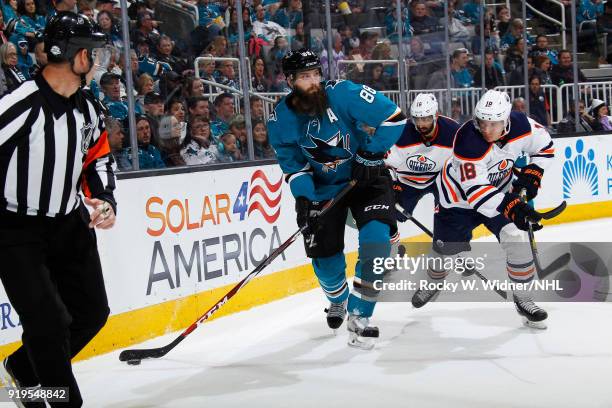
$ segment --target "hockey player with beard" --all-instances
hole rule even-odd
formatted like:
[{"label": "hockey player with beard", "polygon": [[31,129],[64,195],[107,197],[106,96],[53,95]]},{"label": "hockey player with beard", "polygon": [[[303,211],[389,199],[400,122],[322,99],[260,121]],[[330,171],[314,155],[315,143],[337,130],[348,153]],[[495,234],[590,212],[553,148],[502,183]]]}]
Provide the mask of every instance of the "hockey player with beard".
[{"label": "hockey player with beard", "polygon": [[[404,128],[402,135],[388,153],[385,163],[394,170],[395,175],[394,190],[396,194],[396,201],[407,213],[412,214],[415,207],[422,197],[430,193],[434,194],[436,207],[438,200],[434,182],[445,162],[452,154],[452,148],[455,134],[460,126],[455,120],[438,114],[438,103],[434,95],[429,93],[421,93],[416,96],[411,105],[410,110],[411,119]],[[406,222],[406,217],[398,210],[396,214],[398,222]]]},{"label": "hockey player with beard", "polygon": [[[447,264],[444,260],[470,248],[473,229],[483,224],[496,236],[506,253],[507,270],[510,280],[516,283],[528,283],[534,278],[535,269],[526,234],[530,223],[535,231],[541,228],[541,216],[518,196],[522,191],[526,191],[526,197],[530,200],[537,196],[544,170],[554,157],[553,143],[549,134],[543,126],[519,112],[513,112],[509,96],[504,92],[489,90],[481,98],[474,109],[474,118],[460,127],[455,138],[452,156],[445,164],[436,181],[440,203],[439,212],[434,219],[434,231],[432,255],[441,259],[436,265]],[[547,313],[535,304],[528,290],[514,290],[513,297],[517,312],[523,317],[525,325],[536,328],[546,328]],[[417,307],[423,306],[437,294],[437,290],[424,289],[416,291],[412,303]],[[429,267],[427,271],[429,281],[441,283],[450,272],[442,267],[439,271]],[[521,169],[517,177],[513,179],[514,165],[521,154],[527,154],[530,163]]]},{"label": "hockey player with beard", "polygon": [[[407,119],[392,101],[369,87],[346,81],[322,81],[320,60],[311,50],[302,49],[286,55],[281,64],[292,92],[278,102],[268,121],[270,141],[296,201],[297,222],[300,227],[305,226],[304,240],[306,253],[312,260],[313,268],[321,286],[330,303],[327,313],[327,323],[333,330],[340,327],[348,311],[349,346],[367,349],[374,347],[373,338],[378,337],[378,328],[370,326],[369,320],[373,313],[378,292],[372,283],[379,278],[373,271],[374,258],[390,256],[389,238],[397,231],[393,206],[394,202],[390,176],[383,161],[384,155],[400,136]],[[344,227],[349,208],[353,213],[359,232],[359,249],[352,294],[346,280],[344,253]],[[322,218],[317,217],[326,201],[336,196],[352,178],[357,182],[356,186]],[[373,136],[365,131],[363,127],[374,128]]]}]

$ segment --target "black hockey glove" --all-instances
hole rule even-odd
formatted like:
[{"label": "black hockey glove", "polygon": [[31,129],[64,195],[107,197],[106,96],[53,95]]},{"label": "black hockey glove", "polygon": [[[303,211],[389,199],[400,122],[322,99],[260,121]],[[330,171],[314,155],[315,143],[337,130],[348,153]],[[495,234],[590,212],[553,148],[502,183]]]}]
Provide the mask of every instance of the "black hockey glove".
[{"label": "black hockey glove", "polygon": [[384,163],[384,153],[375,153],[363,151],[356,152],[355,159],[352,164],[352,178],[357,181],[357,186],[364,187],[380,183],[380,178],[388,176],[388,171]]},{"label": "black hockey glove", "polygon": [[542,229],[542,225],[538,223],[542,218],[530,205],[522,201],[519,196],[513,193],[506,193],[505,196],[498,209],[505,217],[513,222],[520,230],[528,231],[530,222],[534,231]]},{"label": "black hockey glove", "polygon": [[310,201],[305,197],[301,196],[296,198],[296,220],[299,227],[306,227],[302,234],[306,236],[314,233],[321,229],[322,225],[319,221],[318,217],[322,210],[324,203],[316,201]]},{"label": "black hockey glove", "polygon": [[530,165],[523,167],[517,177],[513,182],[513,191],[518,193],[523,189],[525,189],[527,194],[527,200],[531,200],[535,198],[541,185],[541,181],[544,171],[542,168],[534,164],[530,164]]},{"label": "black hockey glove", "polygon": [[[403,191],[404,186],[401,182],[397,181],[393,183],[393,190],[395,194],[395,202],[401,206],[402,204],[401,198]],[[399,222],[406,222],[408,219],[403,213],[396,208],[395,210],[396,216],[396,220]]]}]

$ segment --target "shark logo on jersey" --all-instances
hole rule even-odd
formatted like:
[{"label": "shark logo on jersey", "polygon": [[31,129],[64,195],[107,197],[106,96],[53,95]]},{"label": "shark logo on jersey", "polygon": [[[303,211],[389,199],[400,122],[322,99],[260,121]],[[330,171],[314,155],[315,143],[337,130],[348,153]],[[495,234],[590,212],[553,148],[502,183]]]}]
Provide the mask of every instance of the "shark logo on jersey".
[{"label": "shark logo on jersey", "polygon": [[507,179],[505,178],[511,177],[513,166],[514,168],[514,160],[508,159],[504,159],[491,166],[488,170],[488,177],[489,181],[493,186],[498,187]]},{"label": "shark logo on jersey", "polygon": [[309,157],[323,166],[323,171],[336,170],[337,166],[349,160],[353,156],[349,148],[349,135],[343,136],[338,131],[330,140],[326,141],[315,137],[309,134],[309,138],[315,146],[311,147],[303,146],[302,147]]},{"label": "shark logo on jersey", "polygon": [[411,156],[406,159],[406,164],[409,170],[416,172],[430,172],[435,168],[436,164],[434,161],[421,154]]},{"label": "shark logo on jersey", "polygon": [[336,85],[344,81],[345,80],[339,79],[337,80],[328,80],[325,84],[325,88],[329,88],[333,89]]}]

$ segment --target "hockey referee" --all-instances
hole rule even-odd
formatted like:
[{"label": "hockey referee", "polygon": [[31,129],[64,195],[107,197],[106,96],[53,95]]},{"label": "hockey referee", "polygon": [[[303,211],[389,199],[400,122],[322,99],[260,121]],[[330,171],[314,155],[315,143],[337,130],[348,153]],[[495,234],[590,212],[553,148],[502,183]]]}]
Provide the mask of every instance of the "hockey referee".
[{"label": "hockey referee", "polygon": [[[49,63],[37,77],[24,83],[0,100],[0,261],[0,277],[10,301],[21,319],[23,345],[5,360],[0,370],[15,387],[67,387],[70,401],[50,402],[51,407],[79,407],[84,404],[71,367],[71,359],[86,346],[105,324],[109,311],[95,236],[93,228],[108,229],[114,226],[116,209],[113,193],[115,182],[112,159],[99,105],[89,92],[82,89],[93,74],[94,58],[104,52],[105,35],[88,17],[70,12],[60,12],[49,20],[44,33],[45,50]],[[82,194],[86,205],[93,208],[90,216],[81,199]],[[44,407],[44,401],[24,405]]]}]

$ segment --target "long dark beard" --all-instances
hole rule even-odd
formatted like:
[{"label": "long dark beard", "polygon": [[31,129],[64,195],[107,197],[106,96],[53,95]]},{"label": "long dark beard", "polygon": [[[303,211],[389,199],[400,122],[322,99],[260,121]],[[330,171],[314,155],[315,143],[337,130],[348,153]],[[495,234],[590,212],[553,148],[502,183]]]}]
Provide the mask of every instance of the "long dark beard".
[{"label": "long dark beard", "polygon": [[322,116],[326,111],[328,107],[328,100],[325,92],[322,87],[312,94],[295,87],[289,97],[288,106],[293,109],[296,113],[310,115]]}]

